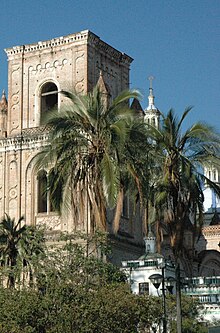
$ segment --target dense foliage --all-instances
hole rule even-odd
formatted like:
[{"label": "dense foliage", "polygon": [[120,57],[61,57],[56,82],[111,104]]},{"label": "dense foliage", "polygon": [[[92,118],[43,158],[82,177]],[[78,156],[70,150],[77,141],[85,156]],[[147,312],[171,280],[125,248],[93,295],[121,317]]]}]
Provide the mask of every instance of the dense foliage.
[{"label": "dense foliage", "polygon": [[[29,289],[18,290],[0,289],[0,304],[1,308],[0,317],[0,332],[5,333],[52,333],[56,332],[75,333],[134,333],[141,332],[143,333],[156,331],[161,322],[162,314],[160,299],[147,296],[140,296],[132,295],[127,285],[123,284],[108,284],[110,285],[101,286],[95,290],[86,290],[83,286],[74,289],[72,285],[54,286],[54,293],[39,294],[39,292]],[[184,298],[183,301],[183,333],[207,333],[207,328],[196,320],[196,316],[198,312],[198,305],[196,301],[190,301]],[[173,299],[169,300],[168,311],[168,327],[170,327],[172,333],[176,333],[176,324],[173,316],[175,303]]]},{"label": "dense foliage", "polygon": [[[100,238],[95,235],[91,238],[82,237],[79,246],[79,235],[70,236],[65,234],[54,248],[44,249],[44,256],[39,252],[37,265],[35,256],[29,258],[29,265],[34,265],[32,272],[32,283],[23,283],[22,279],[16,278],[13,288],[1,287],[0,296],[0,305],[2,309],[0,316],[0,332],[7,333],[26,333],[79,332],[101,332],[137,332],[137,328],[141,322],[144,327],[160,320],[160,311],[155,306],[159,304],[157,299],[146,298],[141,304],[140,298],[132,294],[126,280],[124,273],[111,264],[104,261],[104,237]],[[2,274],[2,282],[7,275],[3,269]],[[89,253],[85,254],[85,248],[89,248]],[[19,269],[18,259],[17,266],[17,277]],[[100,255],[100,259],[96,257],[98,252]],[[21,269],[19,274],[24,275]],[[32,238],[30,245],[34,242]]]},{"label": "dense foliage", "polygon": [[[14,288],[4,286],[4,277],[8,278],[6,272],[2,270],[1,274],[3,284],[0,288],[0,332],[5,333],[58,333],[62,332],[69,333],[141,333],[145,333],[160,326],[163,314],[161,298],[144,295],[139,296],[132,294],[124,273],[112,264],[105,262],[105,252],[109,250],[105,243],[106,235],[98,234],[88,237],[81,235],[63,235],[58,243],[52,248],[47,248],[44,243],[44,238],[39,237],[39,231],[34,232],[33,227],[28,241],[26,237],[26,246],[30,245],[29,250],[34,253],[28,257],[28,265],[32,268],[31,273],[32,279],[25,279],[26,283],[18,275],[18,271],[23,276],[26,265],[21,268],[19,255],[17,258],[17,263]],[[197,304],[193,301],[190,308],[185,311],[187,322],[196,327],[198,333],[204,331],[199,331],[200,327],[196,319],[197,315]],[[175,304],[174,300],[170,300],[168,304],[169,312],[169,322],[171,326],[175,319],[172,315]],[[38,250],[44,248],[43,254]]]},{"label": "dense foliage", "polygon": [[1,264],[0,275],[1,279],[9,288],[14,288],[16,283],[20,284],[23,283],[32,283],[34,269],[40,256],[44,254],[45,247],[44,238],[44,233],[43,229],[39,229],[31,226],[27,226],[24,222],[24,218],[22,216],[17,222],[6,214],[0,224],[0,266]]},{"label": "dense foliage", "polygon": [[[207,324],[203,322],[203,319],[201,314],[203,311],[203,305],[200,304],[198,299],[189,297],[189,296],[182,295],[181,310],[182,308],[182,333],[208,333]],[[171,296],[167,297],[168,319],[168,329],[169,327],[172,333],[176,333],[177,332],[176,321],[176,301],[175,296]]]}]

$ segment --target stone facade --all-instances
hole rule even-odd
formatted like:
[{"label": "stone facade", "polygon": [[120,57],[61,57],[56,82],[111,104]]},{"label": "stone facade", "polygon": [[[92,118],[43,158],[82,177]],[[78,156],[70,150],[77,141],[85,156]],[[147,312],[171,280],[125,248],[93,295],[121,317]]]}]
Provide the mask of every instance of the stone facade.
[{"label": "stone facade", "polygon": [[[8,57],[8,111],[7,132],[9,136],[20,134],[22,129],[37,127],[40,125],[40,114],[41,92],[43,85],[47,82],[53,82],[56,86],[58,90],[75,90],[81,93],[87,93],[97,83],[101,69],[105,80],[111,91],[112,96],[115,97],[123,90],[129,87],[129,68],[132,58],[118,51],[104,42],[96,35],[87,30],[75,34],[29,45],[20,46],[11,48],[5,50]],[[62,98],[58,98],[58,106],[62,104]]]},{"label": "stone facade", "polygon": [[[80,93],[87,93],[98,83],[108,97],[113,98],[125,89],[129,88],[129,74],[132,58],[108,45],[92,32],[86,30],[71,35],[33,44],[13,47],[5,50],[8,58],[8,103],[4,91],[0,103],[0,218],[6,213],[17,220],[20,216],[24,216],[27,224],[45,224],[54,233],[61,231],[72,231],[73,226],[70,218],[60,218],[57,213],[52,210],[48,198],[39,206],[40,192],[38,172],[36,168],[36,162],[39,154],[47,141],[48,131],[45,127],[41,125],[41,120],[49,108],[55,105],[59,107],[66,103],[65,99],[60,92],[64,90],[75,90]],[[143,231],[140,225],[140,216],[133,216],[131,205],[127,204],[127,210],[123,215],[118,236],[121,240],[119,245],[113,236],[114,248],[114,257],[118,258],[117,265],[122,260],[134,259],[138,258],[143,250]],[[219,226],[208,226],[203,229],[203,234],[196,246],[197,253],[203,253],[199,259],[201,264],[205,259],[205,250],[213,251],[219,255]],[[151,82],[148,107],[143,111],[139,102],[135,99],[131,106],[147,121],[159,127],[160,112],[154,105],[153,87]],[[205,171],[207,177],[219,182],[219,173],[212,168]],[[206,196],[208,208],[213,207],[213,198],[211,194]],[[108,213],[109,230],[111,226],[112,214]],[[220,275],[220,266],[219,262],[215,265],[215,269]],[[190,232],[185,241],[191,242]],[[164,244],[163,251],[166,256],[166,244]],[[218,206],[218,201],[214,207]]]},{"label": "stone facade", "polygon": [[[115,97],[122,91],[129,88],[129,75],[130,65],[133,59],[127,55],[118,51],[103,41],[92,32],[86,30],[71,35],[33,44],[13,47],[5,50],[8,58],[8,104],[4,93],[0,105],[0,217],[6,213],[17,219],[24,215],[27,224],[46,224],[51,231],[72,231],[71,219],[61,218],[51,208],[47,197],[39,205],[40,195],[39,178],[44,176],[39,176],[36,166],[38,156],[47,141],[48,131],[45,127],[41,125],[41,120],[47,110],[55,105],[59,107],[66,102],[60,91],[65,90],[69,91],[74,90],[83,94],[89,92],[97,83],[101,76],[102,83],[111,98]],[[126,216],[123,226],[125,232],[137,234],[132,225]],[[142,237],[141,230],[138,237]]]}]

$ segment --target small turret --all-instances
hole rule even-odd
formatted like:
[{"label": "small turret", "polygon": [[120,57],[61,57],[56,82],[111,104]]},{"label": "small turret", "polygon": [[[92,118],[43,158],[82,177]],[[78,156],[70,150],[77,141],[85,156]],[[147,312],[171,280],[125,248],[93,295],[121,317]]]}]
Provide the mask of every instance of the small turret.
[{"label": "small turret", "polygon": [[104,79],[102,70],[100,70],[100,75],[98,80],[97,85],[98,86],[103,97],[104,102],[108,105],[110,100],[111,96],[110,90]]},{"label": "small turret", "polygon": [[2,95],[0,102],[0,111],[4,111],[7,112],[8,106],[8,104],[5,93],[5,90],[3,90]]},{"label": "small turret", "polygon": [[6,136],[7,124],[7,119],[8,103],[6,97],[5,92],[3,89],[2,96],[0,102],[0,137],[4,137]]},{"label": "small turret", "polygon": [[149,224],[148,230],[148,234],[144,239],[145,244],[145,248],[146,254],[155,254],[156,252],[156,238],[151,229],[151,224]]},{"label": "small turret", "polygon": [[159,127],[160,117],[160,112],[156,106],[154,104],[154,98],[155,98],[153,94],[152,82],[154,78],[151,75],[149,78],[150,83],[149,94],[148,98],[149,102],[148,106],[144,111],[145,115],[144,118],[145,122],[149,124],[158,128]]},{"label": "small turret", "polygon": [[144,114],[144,112],[139,101],[135,98],[134,98],[131,104],[131,109],[135,111],[137,115],[141,117],[142,118]]}]

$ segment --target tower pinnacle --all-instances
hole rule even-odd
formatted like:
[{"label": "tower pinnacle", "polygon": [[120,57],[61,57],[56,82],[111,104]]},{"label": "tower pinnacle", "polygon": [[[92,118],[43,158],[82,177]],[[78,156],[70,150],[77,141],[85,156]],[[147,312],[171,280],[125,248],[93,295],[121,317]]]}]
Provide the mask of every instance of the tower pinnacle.
[{"label": "tower pinnacle", "polygon": [[153,76],[149,76],[148,79],[150,82],[150,89],[152,89],[152,83],[154,79],[154,77]]},{"label": "tower pinnacle", "polygon": [[149,96],[148,95],[149,104],[147,110],[156,110],[156,107],[154,105],[154,99],[153,90],[152,83],[154,79],[154,77],[153,76],[149,76],[148,79],[150,81]]},{"label": "tower pinnacle", "polygon": [[5,90],[3,90],[1,99],[0,100],[0,111],[7,111],[8,104],[7,101],[6,97]]},{"label": "tower pinnacle", "polygon": [[145,114],[144,119],[147,123],[152,125],[156,127],[157,128],[159,127],[160,117],[160,113],[156,106],[155,108],[154,101],[154,99],[152,83],[154,79],[154,77],[153,76],[149,76],[148,79],[150,82],[149,94],[148,99],[149,102],[148,106],[144,111]]}]

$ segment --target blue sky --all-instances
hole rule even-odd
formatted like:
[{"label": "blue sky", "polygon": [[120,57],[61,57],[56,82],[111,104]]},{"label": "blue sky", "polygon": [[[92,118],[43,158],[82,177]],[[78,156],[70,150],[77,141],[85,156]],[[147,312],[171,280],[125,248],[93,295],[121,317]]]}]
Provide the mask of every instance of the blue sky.
[{"label": "blue sky", "polygon": [[143,95],[142,107],[146,107],[149,84],[147,78],[152,74],[155,78],[153,84],[156,106],[165,114],[172,106],[179,116],[187,105],[194,106],[192,113],[188,118],[188,125],[198,121],[204,121],[216,127],[220,133],[220,64],[219,60],[220,52],[220,0],[76,0],[21,0],[1,0],[1,18],[0,25],[1,29],[0,48],[0,90],[7,88],[7,59],[3,49],[12,46],[28,44],[61,36],[88,29],[96,34],[107,43],[133,57],[130,76],[131,88],[139,88]]}]

